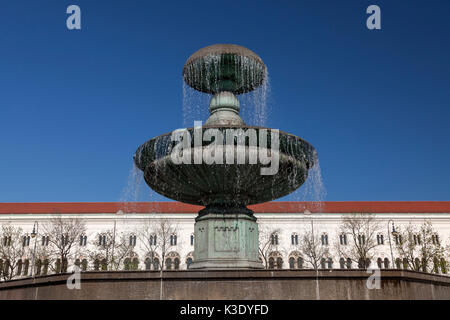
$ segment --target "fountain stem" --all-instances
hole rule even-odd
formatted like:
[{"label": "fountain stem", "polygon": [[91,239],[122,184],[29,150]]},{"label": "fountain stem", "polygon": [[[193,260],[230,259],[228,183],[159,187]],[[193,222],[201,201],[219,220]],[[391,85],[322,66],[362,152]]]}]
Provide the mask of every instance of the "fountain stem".
[{"label": "fountain stem", "polygon": [[210,112],[210,116],[205,123],[206,126],[245,126],[244,122],[239,115],[240,109],[240,104],[238,100],[235,95],[231,92],[227,91],[221,91],[213,96],[210,102],[209,108]]}]

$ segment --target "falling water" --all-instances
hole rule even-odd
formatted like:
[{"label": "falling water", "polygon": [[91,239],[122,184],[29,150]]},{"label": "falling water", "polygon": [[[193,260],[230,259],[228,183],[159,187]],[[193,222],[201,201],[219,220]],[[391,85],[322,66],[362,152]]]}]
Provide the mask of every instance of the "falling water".
[{"label": "falling water", "polygon": [[256,126],[261,126],[265,127],[269,124],[267,122],[269,115],[270,111],[269,106],[267,102],[270,95],[270,86],[269,75],[267,69],[266,69],[264,82],[259,87],[252,91],[248,93],[240,95],[239,98],[241,105],[241,115],[244,121],[247,125]]},{"label": "falling water", "polygon": [[208,106],[209,106],[209,102],[212,96],[209,94],[202,93],[197,91],[189,86],[183,81],[182,87],[183,91],[183,100],[182,104],[183,112],[183,127],[191,127],[194,125],[194,121],[200,121],[205,122],[209,115]]}]

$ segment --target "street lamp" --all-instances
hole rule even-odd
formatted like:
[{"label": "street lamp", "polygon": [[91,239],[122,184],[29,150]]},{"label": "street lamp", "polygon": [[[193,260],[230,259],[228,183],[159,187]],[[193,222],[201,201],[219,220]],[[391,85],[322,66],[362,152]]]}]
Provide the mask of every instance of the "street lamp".
[{"label": "street lamp", "polygon": [[33,229],[31,235],[32,238],[36,238],[34,242],[34,247],[32,260],[31,271],[31,277],[34,277],[35,261],[36,248],[37,240],[36,236],[38,235],[38,223],[39,222],[35,221],[33,227]]},{"label": "street lamp", "polygon": [[[395,237],[399,234],[398,233],[395,229],[395,227],[394,223],[392,219],[390,219],[387,226],[388,228],[388,233],[390,248],[392,262],[392,266],[396,265],[395,264],[392,247],[391,238],[391,233]],[[390,231],[389,225],[392,221],[392,232],[391,232]]]}]

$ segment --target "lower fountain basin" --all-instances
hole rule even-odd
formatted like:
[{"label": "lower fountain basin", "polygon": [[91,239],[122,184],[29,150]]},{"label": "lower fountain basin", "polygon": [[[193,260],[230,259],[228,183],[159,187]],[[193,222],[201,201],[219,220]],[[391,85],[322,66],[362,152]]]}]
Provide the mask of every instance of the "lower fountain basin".
[{"label": "lower fountain basin", "polygon": [[[279,131],[279,148],[270,151],[272,145],[269,137],[263,147],[259,142],[256,146],[246,142],[245,146],[246,160],[245,164],[237,164],[236,158],[233,164],[227,164],[225,160],[223,164],[189,163],[175,164],[171,155],[176,143],[172,139],[172,133],[165,134],[150,140],[138,148],[134,158],[136,166],[144,172],[144,178],[146,182],[154,191],[168,198],[187,203],[205,206],[209,205],[241,207],[273,200],[292,193],[306,181],[309,169],[315,165],[316,152],[312,145],[298,137]],[[254,164],[249,164],[248,156],[252,151],[261,152],[271,155],[278,153],[278,169],[275,174],[261,175],[261,168],[267,168],[271,164],[262,164],[259,160]],[[214,128],[224,132],[228,129],[256,130],[258,138],[260,130],[272,130],[266,128],[245,126],[236,128],[223,126]],[[211,142],[203,142],[195,147],[193,140],[189,149],[193,158],[196,151],[204,151]],[[223,159],[225,159],[226,148],[217,147],[216,152],[224,152]],[[189,135],[194,136],[194,128],[188,128]],[[211,127],[202,127],[202,133]],[[235,155],[238,148],[234,146]]]}]

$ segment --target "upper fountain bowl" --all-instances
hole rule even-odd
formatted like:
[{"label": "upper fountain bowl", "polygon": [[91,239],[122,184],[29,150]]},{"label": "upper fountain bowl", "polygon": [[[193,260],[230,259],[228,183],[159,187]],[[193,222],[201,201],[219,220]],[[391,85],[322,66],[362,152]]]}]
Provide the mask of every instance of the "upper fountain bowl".
[{"label": "upper fountain bowl", "polygon": [[253,90],[262,84],[266,77],[266,66],[258,55],[252,51],[242,46],[231,44],[216,44],[201,49],[190,56],[186,62],[182,72],[184,80],[188,85],[196,90],[206,93],[214,94],[224,91],[229,91],[235,94],[242,94]]}]

